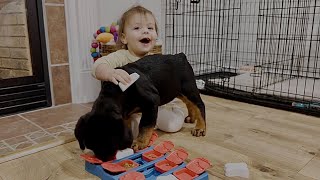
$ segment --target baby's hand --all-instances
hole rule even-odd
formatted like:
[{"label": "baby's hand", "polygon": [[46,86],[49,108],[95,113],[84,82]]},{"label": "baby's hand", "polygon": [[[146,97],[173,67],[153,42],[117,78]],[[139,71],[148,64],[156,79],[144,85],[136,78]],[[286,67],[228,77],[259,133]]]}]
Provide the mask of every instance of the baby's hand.
[{"label": "baby's hand", "polygon": [[117,85],[118,85],[119,82],[123,83],[125,86],[128,82],[129,84],[131,80],[131,78],[127,72],[121,69],[112,69],[108,77],[110,78],[108,80],[112,82]]}]

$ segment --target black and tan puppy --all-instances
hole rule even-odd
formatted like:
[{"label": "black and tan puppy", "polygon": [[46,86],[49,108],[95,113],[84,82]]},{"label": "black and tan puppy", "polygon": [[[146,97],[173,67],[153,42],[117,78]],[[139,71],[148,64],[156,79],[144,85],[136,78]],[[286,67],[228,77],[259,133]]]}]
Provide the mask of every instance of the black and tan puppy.
[{"label": "black and tan puppy", "polygon": [[[131,146],[135,150],[144,149],[148,144],[156,123],[158,110],[158,106],[165,104],[177,97],[183,101],[186,105],[188,110],[188,116],[185,121],[189,123],[197,122],[191,133],[195,136],[204,136],[206,132],[205,111],[205,107],[198,90],[196,84],[193,70],[186,57],[183,53],[174,55],[155,55],[147,56],[133,63],[120,67],[130,74],[135,72],[139,74],[140,78],[124,92],[116,85],[110,82],[103,82],[101,91],[90,112],[80,118],[75,129],[75,135],[79,143],[81,149],[87,148],[92,150],[99,159],[108,160],[114,156],[117,151],[127,148]],[[130,115],[136,112],[141,112],[142,116],[139,127],[139,134],[137,139],[133,140],[132,133],[127,121]]]}]

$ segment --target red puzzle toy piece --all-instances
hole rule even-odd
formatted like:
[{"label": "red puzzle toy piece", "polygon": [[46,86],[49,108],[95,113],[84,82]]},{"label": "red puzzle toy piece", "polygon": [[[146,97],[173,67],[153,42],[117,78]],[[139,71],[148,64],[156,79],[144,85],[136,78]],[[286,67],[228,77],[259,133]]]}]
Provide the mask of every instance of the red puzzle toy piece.
[{"label": "red puzzle toy piece", "polygon": [[146,152],[142,154],[142,159],[149,162],[159,158],[161,157],[166,153],[170,151],[174,146],[174,144],[170,141],[164,141],[162,142],[156,146],[155,146],[153,150]]},{"label": "red puzzle toy piece", "polygon": [[166,157],[166,159],[156,163],[155,165],[155,169],[160,172],[163,173],[164,173],[176,167],[184,161],[188,156],[188,153],[183,149],[181,148],[174,151]]},{"label": "red puzzle toy piece", "polygon": [[134,161],[130,159],[126,159],[124,160],[123,160],[119,162],[115,163],[107,162],[101,164],[102,167],[106,170],[113,173],[119,173],[127,171],[133,168],[135,168],[139,166],[139,164]]},{"label": "red puzzle toy piece", "polygon": [[186,168],[190,169],[191,170],[197,174],[200,174],[204,172],[204,171],[212,166],[210,162],[207,159],[203,158],[197,158],[189,162],[186,166]]},{"label": "red puzzle toy piece", "polygon": [[80,156],[85,160],[93,164],[102,164],[103,162],[103,161],[97,158],[93,155],[85,154],[81,154]]},{"label": "red puzzle toy piece", "polygon": [[210,162],[207,159],[203,158],[196,158],[188,163],[185,168],[183,168],[173,173],[175,177],[176,177],[180,180],[191,180],[199,176],[199,174],[203,173],[204,171],[212,166]]},{"label": "red puzzle toy piece", "polygon": [[145,176],[141,173],[140,172],[136,172],[132,171],[134,172],[128,172],[130,173],[126,174],[125,175],[120,177],[120,180],[145,180]]},{"label": "red puzzle toy piece", "polygon": [[117,163],[118,164],[123,167],[127,169],[125,170],[127,170],[138,167],[140,165],[134,161],[130,159],[126,159],[124,160],[123,160]]},{"label": "red puzzle toy piece", "polygon": [[149,147],[153,144],[155,144],[153,143],[157,140],[158,136],[156,132],[153,132],[149,142],[148,147]]},{"label": "red puzzle toy piece", "polygon": [[104,169],[110,172],[115,173],[121,173],[127,171],[125,170],[127,169],[122,166],[118,164],[109,162],[104,162],[106,163],[102,163],[101,165],[103,168]]}]

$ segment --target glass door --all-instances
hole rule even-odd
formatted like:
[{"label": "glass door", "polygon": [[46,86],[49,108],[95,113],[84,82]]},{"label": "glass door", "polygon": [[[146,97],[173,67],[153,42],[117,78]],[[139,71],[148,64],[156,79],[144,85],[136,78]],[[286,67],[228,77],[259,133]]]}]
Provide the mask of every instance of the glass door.
[{"label": "glass door", "polygon": [[41,107],[51,106],[50,88],[48,74],[48,69],[46,53],[44,29],[41,0],[7,0],[3,1],[0,1],[0,115],[19,112]]}]

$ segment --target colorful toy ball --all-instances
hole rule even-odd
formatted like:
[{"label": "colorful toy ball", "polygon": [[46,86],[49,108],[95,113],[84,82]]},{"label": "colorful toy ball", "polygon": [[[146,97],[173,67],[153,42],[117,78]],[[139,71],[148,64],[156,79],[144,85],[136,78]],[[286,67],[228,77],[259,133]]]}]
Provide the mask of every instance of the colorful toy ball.
[{"label": "colorful toy ball", "polygon": [[100,30],[97,30],[96,34],[97,33],[98,36],[101,32]]},{"label": "colorful toy ball", "polygon": [[114,37],[114,41],[117,42],[118,37],[118,33],[116,32],[113,33]]},{"label": "colorful toy ball", "polygon": [[102,33],[106,32],[106,28],[104,27],[100,27],[100,29],[99,29],[101,33]]},{"label": "colorful toy ball", "polygon": [[116,27],[115,26],[111,26],[110,29],[111,34],[112,33],[116,32]]},{"label": "colorful toy ball", "polygon": [[93,36],[95,39],[97,37],[97,33],[94,33]]},{"label": "colorful toy ball", "polygon": [[97,52],[94,52],[90,55],[94,58],[97,58],[101,55]]},{"label": "colorful toy ball", "polygon": [[108,33],[110,33],[110,27],[108,26],[105,27],[105,32]]},{"label": "colorful toy ball", "polygon": [[96,52],[96,48],[91,48],[90,51],[92,53]]},{"label": "colorful toy ball", "polygon": [[98,43],[92,43],[91,46],[93,48],[97,48],[99,46]]}]

